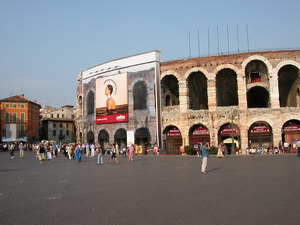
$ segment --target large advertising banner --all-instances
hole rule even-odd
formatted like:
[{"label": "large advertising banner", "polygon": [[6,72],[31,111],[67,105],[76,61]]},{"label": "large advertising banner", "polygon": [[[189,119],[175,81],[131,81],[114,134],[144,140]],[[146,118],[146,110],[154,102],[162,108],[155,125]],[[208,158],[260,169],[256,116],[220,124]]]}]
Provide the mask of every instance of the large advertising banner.
[{"label": "large advertising banner", "polygon": [[127,73],[121,73],[123,74],[118,74],[111,76],[105,77],[101,77],[97,78],[96,83],[96,124],[115,123],[124,122],[128,122],[128,90]]}]

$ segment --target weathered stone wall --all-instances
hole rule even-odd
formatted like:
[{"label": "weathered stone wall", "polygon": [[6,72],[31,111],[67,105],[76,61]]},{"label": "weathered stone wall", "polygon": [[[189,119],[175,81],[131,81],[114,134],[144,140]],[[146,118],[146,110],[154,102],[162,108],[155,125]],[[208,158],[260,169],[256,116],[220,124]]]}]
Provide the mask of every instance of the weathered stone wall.
[{"label": "weathered stone wall", "polygon": [[[218,143],[218,130],[223,124],[231,122],[231,110],[234,108],[236,115],[233,119],[233,123],[238,126],[240,130],[241,148],[243,151],[248,145],[248,131],[252,123],[259,121],[264,121],[270,124],[272,128],[274,146],[281,138],[281,130],[284,123],[291,119],[300,120],[299,106],[280,108],[279,103],[278,73],[281,68],[286,65],[292,65],[300,70],[300,51],[297,50],[293,51],[262,52],[227,55],[187,59],[160,63],[161,80],[168,75],[173,75],[177,78],[179,85],[179,93],[180,105],[163,107],[162,110],[162,122],[163,130],[169,126],[176,126],[181,131],[182,137],[186,145],[189,138],[189,131],[192,126],[196,124],[201,124],[207,127],[210,132],[211,144],[216,146]],[[268,80],[266,85],[270,95],[270,108],[247,108],[247,87],[249,90],[251,86],[256,84],[247,84],[245,70],[249,62],[254,60],[259,60],[265,64],[268,72]],[[227,68],[233,70],[237,74],[238,96],[238,106],[232,107],[218,107],[216,103],[216,77],[219,71]],[[188,106],[189,98],[188,94],[187,79],[190,74],[198,71],[202,72],[207,78],[208,110],[190,110]]]}]

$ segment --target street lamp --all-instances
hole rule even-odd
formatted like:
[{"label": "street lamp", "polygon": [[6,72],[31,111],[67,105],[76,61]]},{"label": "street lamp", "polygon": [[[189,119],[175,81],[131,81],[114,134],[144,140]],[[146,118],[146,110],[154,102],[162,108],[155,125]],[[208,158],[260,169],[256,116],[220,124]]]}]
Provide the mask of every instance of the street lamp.
[{"label": "street lamp", "polygon": [[234,118],[238,115],[238,111],[236,107],[232,106],[230,110],[231,127],[231,137],[232,141],[231,146],[231,155],[233,155],[235,151],[234,144],[234,135],[233,124],[234,126],[233,122]]}]

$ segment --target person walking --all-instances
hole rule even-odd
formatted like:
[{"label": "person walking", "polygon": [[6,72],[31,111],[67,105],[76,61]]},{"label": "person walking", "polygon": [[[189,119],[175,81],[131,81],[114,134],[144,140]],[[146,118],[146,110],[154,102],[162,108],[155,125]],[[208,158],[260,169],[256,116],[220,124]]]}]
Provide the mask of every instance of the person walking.
[{"label": "person walking", "polygon": [[129,151],[129,155],[128,160],[133,161],[134,161],[134,153],[135,151],[133,143],[129,148],[128,153]]},{"label": "person walking", "polygon": [[75,156],[76,162],[80,162],[81,160],[81,146],[79,145],[78,144],[75,150]]},{"label": "person walking", "polygon": [[86,157],[90,157],[90,145],[88,144],[87,143],[85,147],[86,151]]},{"label": "person walking", "polygon": [[201,172],[205,174],[207,173],[206,170],[207,164],[209,153],[209,144],[208,142],[202,145],[202,161]]},{"label": "person walking", "polygon": [[40,147],[39,145],[38,154],[38,158],[40,161],[40,163],[44,163],[43,162],[45,158],[45,148],[43,144],[42,143]]},{"label": "person walking", "polygon": [[9,147],[11,159],[15,158],[14,157],[15,145],[16,144],[12,143],[11,144]]},{"label": "person walking", "polygon": [[111,157],[108,163],[112,163],[111,162],[113,158],[118,165],[118,161],[116,155],[116,151],[115,144],[112,144],[111,153]]},{"label": "person walking", "polygon": [[20,158],[24,158],[24,146],[22,142],[19,144]]},{"label": "person walking", "polygon": [[72,159],[72,149],[70,144],[68,144],[66,148],[66,149],[68,156],[67,158],[70,160]]},{"label": "person walking", "polygon": [[91,157],[94,157],[95,155],[95,148],[96,148],[94,144],[92,143],[90,147],[91,149]]},{"label": "person walking", "polygon": [[127,149],[124,147],[121,152],[122,156],[122,158],[125,157],[126,159],[127,155]]},{"label": "person walking", "polygon": [[199,142],[198,143],[197,149],[198,147],[197,152],[197,157],[202,157],[202,144],[203,143]]},{"label": "person walking", "polygon": [[100,143],[96,150],[97,158],[97,165],[103,165],[103,148],[101,144]]},{"label": "person walking", "polygon": [[300,140],[297,140],[296,144],[297,152],[297,157],[300,157]]},{"label": "person walking", "polygon": [[48,163],[50,163],[50,161],[52,158],[52,149],[50,145],[45,148],[47,148],[46,153],[46,155]]}]

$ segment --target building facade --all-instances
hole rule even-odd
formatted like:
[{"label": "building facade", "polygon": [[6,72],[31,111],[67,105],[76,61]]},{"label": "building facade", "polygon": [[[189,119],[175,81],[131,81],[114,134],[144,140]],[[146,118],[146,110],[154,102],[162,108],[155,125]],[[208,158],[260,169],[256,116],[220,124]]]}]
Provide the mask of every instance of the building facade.
[{"label": "building facade", "polygon": [[[147,144],[155,142],[164,153],[179,154],[180,146],[188,145],[196,147],[197,143],[205,141],[216,147],[220,142],[225,143],[229,152],[237,150],[244,155],[246,147],[263,147],[267,148],[278,147],[279,142],[287,142],[293,148],[296,140],[300,138],[300,80],[299,76],[300,62],[300,50],[280,51],[257,52],[194,58],[165,62],[161,62],[157,65],[159,82],[155,83],[155,97],[148,97],[144,99],[151,106],[150,98],[157,98],[151,114],[158,115],[156,122],[161,134],[161,141],[153,140],[148,137]],[[93,113],[88,120],[87,107],[92,105],[94,97],[87,97],[89,91],[93,90],[94,86],[85,86],[82,72],[78,77],[79,85],[77,95],[77,105],[83,109],[77,117],[82,119],[77,127],[81,127],[82,141],[88,140],[88,131],[94,131],[101,138],[101,130],[116,130],[116,128],[89,122],[97,118]],[[139,112],[134,105],[139,99],[134,97],[134,89],[132,85],[128,88],[130,109],[129,113],[129,121],[121,124],[125,132],[131,123],[145,127],[149,130],[147,120],[142,121]],[[135,89],[138,96],[145,96],[144,91],[151,93],[151,86],[147,84],[148,80],[145,74],[140,74],[136,80],[142,80],[146,85]],[[134,135],[138,134],[138,129],[132,129]],[[129,133],[124,132],[123,137],[126,139]]]},{"label": "building facade", "polygon": [[40,139],[43,140],[55,141],[57,143],[63,143],[61,144],[70,143],[74,143],[76,139],[76,132],[75,121],[76,111],[72,105],[66,105],[58,109],[48,106],[44,107],[40,112],[41,120],[41,135]]},{"label": "building facade", "polygon": [[2,138],[11,138],[16,139],[23,138],[30,143],[36,142],[39,138],[39,111],[41,106],[34,101],[31,101],[25,98],[24,95],[18,95],[5,98],[0,100],[0,106],[1,114],[0,121],[1,131],[0,135]]},{"label": "building facade", "polygon": [[81,72],[78,77],[77,102],[78,113],[76,117],[78,134],[77,139],[77,143],[100,143],[106,148],[110,148],[111,144],[115,143],[121,148],[127,147],[128,144],[138,144],[140,153],[147,153],[148,144],[161,142],[160,102],[159,91],[160,82],[159,73],[160,53],[157,51],[153,51],[133,56],[115,60],[92,67]]}]

